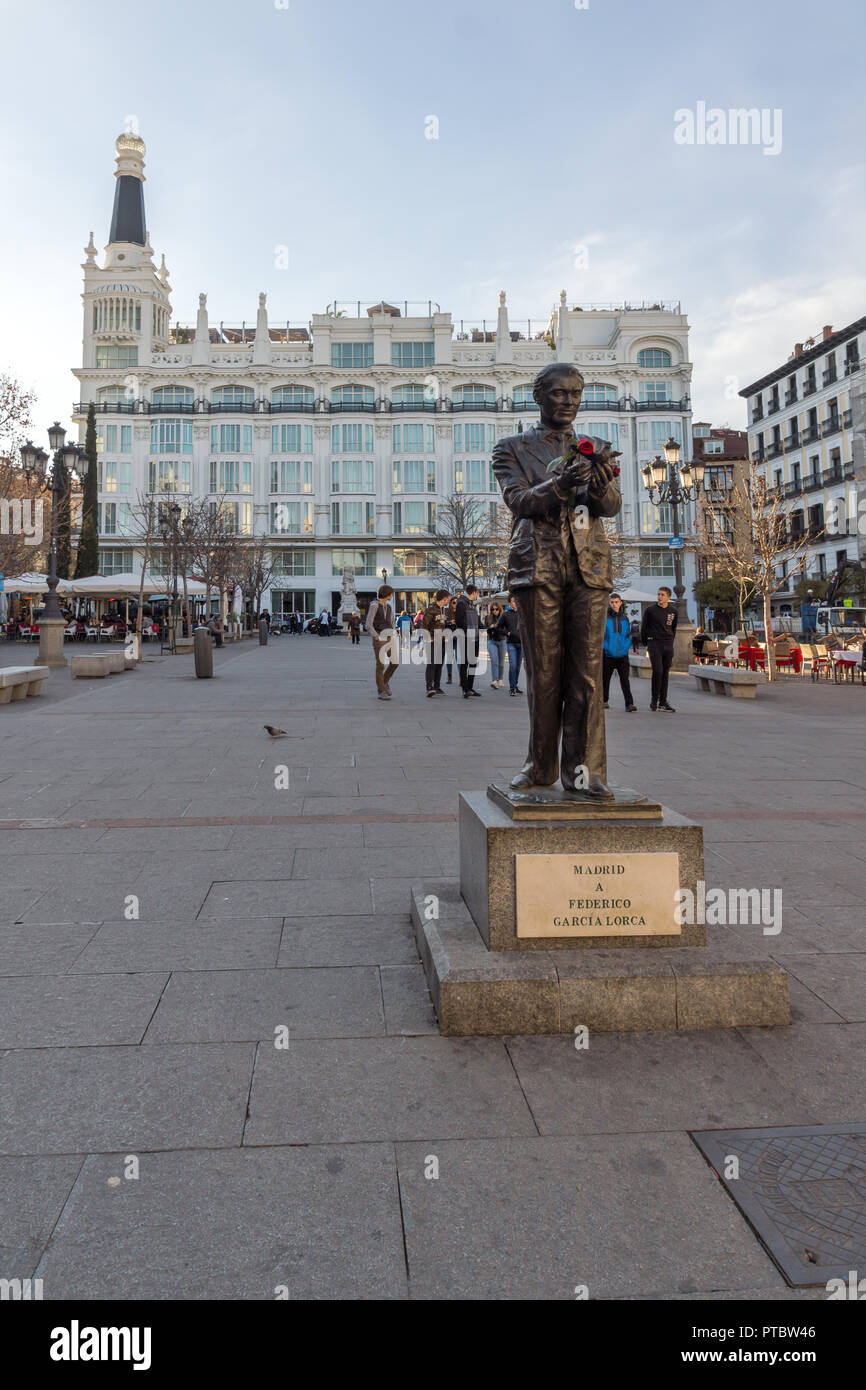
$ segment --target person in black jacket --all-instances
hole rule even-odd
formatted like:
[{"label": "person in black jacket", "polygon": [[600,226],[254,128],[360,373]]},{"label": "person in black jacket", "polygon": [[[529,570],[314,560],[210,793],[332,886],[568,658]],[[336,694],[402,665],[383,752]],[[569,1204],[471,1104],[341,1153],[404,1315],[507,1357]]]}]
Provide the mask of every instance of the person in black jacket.
[{"label": "person in black jacket", "polygon": [[644,614],[641,629],[641,640],[650,656],[652,671],[651,711],[675,712],[668,702],[668,678],[674,652],[674,642],[677,626],[677,609],[670,603],[671,590],[663,585],[658,591],[658,602],[648,607]]},{"label": "person in black jacket", "polygon": [[455,612],[455,630],[457,634],[460,684],[465,700],[472,696],[480,698],[480,692],[474,690],[474,682],[478,660],[479,646],[480,617],[476,607],[478,592],[474,584],[468,583],[457,601]]},{"label": "person in black jacket", "polygon": [[505,635],[509,672],[509,695],[514,696],[523,693],[518,685],[522,659],[522,641],[519,623],[519,618],[513,598],[509,596],[507,607],[500,621],[500,631]]}]

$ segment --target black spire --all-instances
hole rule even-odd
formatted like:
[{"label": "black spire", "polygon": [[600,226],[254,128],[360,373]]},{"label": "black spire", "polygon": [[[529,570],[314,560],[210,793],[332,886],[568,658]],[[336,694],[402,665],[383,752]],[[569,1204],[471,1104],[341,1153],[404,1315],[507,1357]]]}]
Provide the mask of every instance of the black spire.
[{"label": "black spire", "polygon": [[143,140],[132,132],[125,132],[118,137],[115,145],[117,161],[116,186],[109,239],[109,243],[125,242],[144,246],[146,242],[146,228],[143,186],[144,176],[143,171],[145,148]]}]

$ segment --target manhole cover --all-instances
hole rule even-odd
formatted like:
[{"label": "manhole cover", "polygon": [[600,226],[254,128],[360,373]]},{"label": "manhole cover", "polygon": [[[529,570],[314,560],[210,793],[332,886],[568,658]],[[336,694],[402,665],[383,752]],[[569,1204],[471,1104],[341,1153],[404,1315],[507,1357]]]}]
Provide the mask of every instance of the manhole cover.
[{"label": "manhole cover", "polygon": [[691,1136],[792,1287],[821,1285],[831,1278],[846,1278],[851,1270],[866,1278],[866,1124],[835,1125],[699,1132]]}]

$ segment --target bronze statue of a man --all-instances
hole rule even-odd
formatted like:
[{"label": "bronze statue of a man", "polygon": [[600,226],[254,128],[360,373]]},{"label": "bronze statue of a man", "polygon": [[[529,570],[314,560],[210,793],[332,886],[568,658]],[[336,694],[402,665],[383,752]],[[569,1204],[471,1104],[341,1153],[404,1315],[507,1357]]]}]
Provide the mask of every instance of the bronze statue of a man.
[{"label": "bronze statue of a man", "polygon": [[609,593],[613,585],[610,550],[600,518],[618,515],[622,504],[615,456],[606,440],[573,434],[585,380],[573,365],[555,362],[538,373],[532,393],[540,408],[540,425],[497,442],[491,464],[513,518],[507,583],[516,603],[527,675],[530,733],[527,763],[511,783],[512,790],[551,786],[559,774],[563,788],[595,798],[610,798],[613,794],[607,784],[602,681],[602,648]]}]

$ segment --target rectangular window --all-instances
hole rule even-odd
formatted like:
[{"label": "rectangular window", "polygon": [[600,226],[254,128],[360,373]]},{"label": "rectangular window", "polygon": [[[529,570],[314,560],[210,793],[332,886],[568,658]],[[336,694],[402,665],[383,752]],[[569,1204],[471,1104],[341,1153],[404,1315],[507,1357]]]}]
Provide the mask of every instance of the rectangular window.
[{"label": "rectangular window", "polygon": [[294,502],[271,502],[270,507],[270,529],[273,534],[301,535],[312,534],[312,503],[308,502],[292,501]]},{"label": "rectangular window", "polygon": [[346,342],[332,343],[331,350],[331,367],[364,368],[373,366],[373,342]]},{"label": "rectangular window", "polygon": [[433,365],[434,359],[434,342],[392,342],[391,353],[393,366],[405,368],[422,367]]},{"label": "rectangular window", "polygon": [[168,419],[151,422],[151,451],[155,453],[193,453],[193,427],[192,422]]},{"label": "rectangular window", "polygon": [[101,504],[102,519],[101,531],[105,534],[115,534],[117,529],[116,520],[116,503],[105,503]]},{"label": "rectangular window", "polygon": [[315,551],[309,547],[299,549],[281,549],[274,552],[272,572],[274,577],[302,577],[315,575]]},{"label": "rectangular window", "polygon": [[271,464],[270,477],[270,492],[275,493],[312,493],[312,460],[273,460]]},{"label": "rectangular window", "polygon": [[423,460],[409,460],[395,459],[393,466],[393,491],[397,493],[423,493],[428,488],[428,464]]},{"label": "rectangular window", "polygon": [[671,399],[671,388],[670,383],[662,381],[641,381],[639,388],[639,401],[648,403],[657,402],[664,402]]},{"label": "rectangular window", "polygon": [[654,503],[644,500],[641,504],[641,530],[643,534],[667,534],[672,533],[673,526],[672,509],[669,503]]},{"label": "rectangular window", "polygon": [[601,438],[609,442],[613,448],[617,449],[619,444],[618,422],[597,422],[593,421],[585,423],[580,432]]},{"label": "rectangular window", "polygon": [[104,428],[104,451],[110,453],[117,453],[117,440],[118,428],[116,424],[106,424]]},{"label": "rectangular window", "polygon": [[655,452],[661,453],[667,439],[672,436],[682,447],[682,427],[680,421],[660,420],[645,421],[641,419],[638,423],[638,449],[646,451],[651,449]]},{"label": "rectangular window", "polygon": [[117,484],[116,463],[111,461],[106,460],[103,464],[103,491],[113,493],[117,491]]},{"label": "rectangular window", "polygon": [[154,492],[175,492],[190,493],[190,461],[183,459],[179,461],[168,459],[161,459],[149,463],[149,491]]},{"label": "rectangular window", "polygon": [[395,534],[426,534],[433,528],[431,524],[431,517],[435,515],[433,503],[402,501],[393,504],[393,522]]},{"label": "rectangular window", "polygon": [[131,552],[126,550],[107,548],[109,549],[100,548],[99,555],[99,574],[106,576],[111,576],[125,572],[131,569]]},{"label": "rectangular window", "polygon": [[672,552],[666,549],[642,550],[640,554],[640,573],[642,577],[651,578],[669,578],[674,576],[675,570]]},{"label": "rectangular window", "polygon": [[346,567],[354,570],[356,576],[374,577],[378,575],[374,550],[358,549],[333,549],[332,554],[332,573],[339,576]]},{"label": "rectangular window", "polygon": [[120,347],[96,346],[96,368],[103,368],[138,366],[138,347]]},{"label": "rectangular window", "polygon": [[497,490],[497,485],[493,474],[492,467],[485,459],[470,459],[464,461],[463,466],[464,487],[467,492],[478,493],[484,493]]},{"label": "rectangular window", "polygon": [[130,453],[132,449],[132,426],[128,425],[121,425],[120,430],[120,453]]}]

